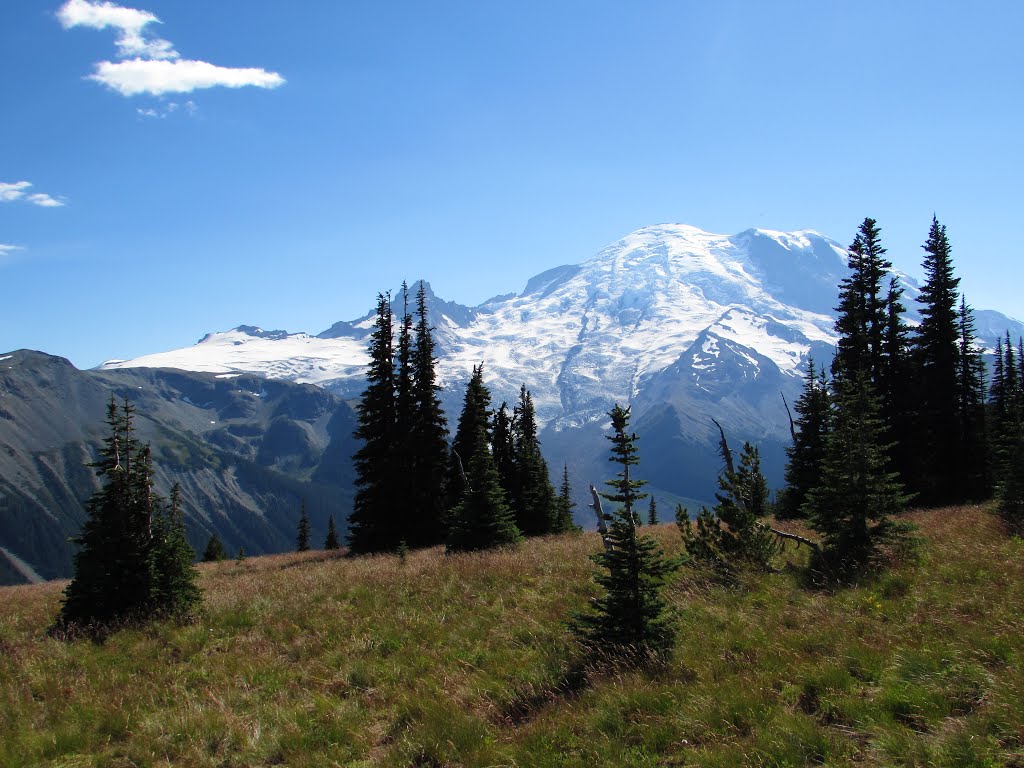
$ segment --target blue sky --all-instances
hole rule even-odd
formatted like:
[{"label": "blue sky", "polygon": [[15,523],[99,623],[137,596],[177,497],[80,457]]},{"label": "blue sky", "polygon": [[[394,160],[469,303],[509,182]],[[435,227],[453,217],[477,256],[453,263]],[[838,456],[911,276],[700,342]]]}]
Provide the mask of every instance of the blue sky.
[{"label": "blue sky", "polygon": [[1016,2],[787,2],[417,1],[268,3],[261,0],[128,0],[124,2],[4,0],[0,8],[0,351],[28,347],[67,357],[79,367],[189,345],[207,332],[248,324],[315,333],[371,309],[376,292],[424,277],[442,297],[468,304],[521,288],[530,276],[559,264],[581,262],[636,227],[678,221],[728,235],[750,227],[817,230],[848,245],[864,216],[876,217],[895,265],[916,276],[933,211],[947,227],[969,302],[1024,319],[1024,262],[1019,234],[1024,195],[1021,127],[1024,5]]}]

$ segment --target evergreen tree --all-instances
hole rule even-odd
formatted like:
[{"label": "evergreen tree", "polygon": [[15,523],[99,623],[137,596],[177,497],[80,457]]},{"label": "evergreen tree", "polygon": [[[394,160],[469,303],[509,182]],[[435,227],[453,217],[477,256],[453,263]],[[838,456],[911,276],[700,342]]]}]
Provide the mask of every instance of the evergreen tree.
[{"label": "evergreen tree", "polygon": [[378,294],[377,315],[369,346],[370,360],[367,376],[368,384],[356,409],[358,424],[354,436],[364,444],[354,454],[356,493],[349,525],[348,535],[351,552],[355,554],[393,550],[400,536],[390,517],[400,501],[396,487],[395,466],[392,460],[392,451],[396,437],[395,371],[393,348],[392,315],[389,295]]},{"label": "evergreen tree", "polygon": [[513,510],[518,507],[520,495],[519,476],[516,464],[516,450],[513,430],[514,414],[510,414],[507,403],[502,401],[501,406],[494,412],[492,426],[492,454],[502,487]]},{"label": "evergreen tree", "polygon": [[431,546],[444,540],[444,517],[447,509],[448,435],[447,421],[442,408],[439,394],[441,389],[436,382],[436,367],[435,346],[429,322],[425,282],[420,281],[416,299],[414,339],[415,343],[410,358],[412,374],[411,391],[411,422],[406,440],[412,461],[409,505],[414,511],[404,538],[412,547]]},{"label": "evergreen tree", "polygon": [[512,423],[515,467],[516,473],[515,486],[516,494],[513,499],[517,525],[523,534],[529,536],[544,535],[552,531],[557,513],[555,502],[556,495],[550,480],[547,463],[542,454],[537,432],[536,418],[531,394],[523,383],[520,392],[520,397]]},{"label": "evergreen tree", "polygon": [[1018,437],[1005,460],[1005,468],[999,484],[998,503],[998,512],[1006,524],[1011,534],[1024,537],[1024,433]]},{"label": "evergreen tree", "polygon": [[815,568],[825,576],[842,579],[852,577],[871,567],[883,543],[891,539],[898,532],[891,518],[903,512],[907,499],[896,473],[890,471],[879,406],[866,373],[860,373],[854,379],[842,378],[836,381],[831,421],[826,442],[820,484],[808,493],[805,511],[812,528],[822,535],[823,548]]},{"label": "evergreen tree", "polygon": [[180,484],[175,483],[172,489],[168,507],[159,509],[153,519],[153,544],[151,548],[151,571],[153,575],[152,598],[154,615],[182,618],[188,616],[201,601],[201,592],[196,583],[196,571],[194,565],[195,553],[187,540],[182,507]]},{"label": "evergreen tree", "polygon": [[652,537],[637,535],[638,515],[633,506],[647,495],[638,491],[645,483],[632,477],[630,469],[639,463],[636,434],[628,432],[630,410],[616,405],[610,413],[613,432],[609,439],[612,443],[612,461],[621,467],[615,479],[606,482],[612,491],[601,496],[617,505],[614,515],[607,516],[610,522],[605,551],[591,557],[604,571],[594,577],[604,593],[594,602],[594,612],[575,616],[572,626],[574,632],[586,647],[597,653],[641,661],[665,658],[675,645],[676,635],[675,625],[661,591],[668,575],[679,565],[667,559]]},{"label": "evergreen tree", "polygon": [[333,513],[329,517],[327,534],[325,539],[324,548],[326,550],[336,550],[340,548],[340,543],[335,524]]},{"label": "evergreen tree", "polygon": [[766,480],[761,472],[759,450],[751,444],[745,441],[737,469],[723,429],[719,448],[724,465],[718,480],[720,489],[716,494],[717,502],[712,512],[703,507],[697,519],[695,532],[687,518],[681,527],[687,552],[694,561],[709,564],[717,573],[731,581],[739,564],[750,564],[763,569],[769,568],[771,559],[776,551],[776,540],[769,528],[759,521],[767,512],[768,492]]},{"label": "evergreen tree", "polygon": [[657,510],[655,498],[651,495],[648,511],[648,525],[654,526],[658,524]]},{"label": "evergreen tree", "polygon": [[559,495],[556,503],[557,513],[553,533],[580,532],[581,528],[574,523],[572,510],[576,506],[571,497],[571,489],[567,464],[563,466],[563,475]]},{"label": "evergreen tree", "polygon": [[886,273],[893,266],[884,256],[886,249],[881,245],[880,231],[874,219],[866,218],[861,225],[850,250],[849,268],[851,273],[841,281],[837,311],[836,330],[840,338],[832,367],[833,375],[852,377],[858,372],[866,372],[872,384],[877,386],[883,358],[883,343],[888,322],[888,296],[884,291],[882,282]]},{"label": "evergreen tree", "polygon": [[107,409],[108,433],[98,459],[93,465],[103,485],[90,499],[87,505],[88,516],[75,542],[81,546],[74,559],[74,576],[65,591],[65,596],[55,629],[74,627],[94,631],[165,615],[182,616],[200,599],[192,573],[192,553],[187,544],[180,506],[180,490],[175,487],[170,510],[165,510],[153,489],[151,453],[148,446],[140,446],[134,435],[133,417],[134,409],[126,400],[120,409],[112,396]]},{"label": "evergreen tree", "polygon": [[903,291],[894,277],[890,280],[886,301],[886,323],[883,330],[882,353],[877,379],[876,390],[879,394],[881,414],[887,428],[886,437],[890,444],[889,455],[892,469],[908,482],[919,475],[919,452],[914,444],[916,390],[910,353],[909,330],[902,318],[905,308],[902,302]]},{"label": "evergreen tree", "polygon": [[513,512],[508,505],[491,452],[488,414],[490,394],[482,380],[482,366],[474,368],[467,390],[463,410],[460,417],[453,457],[457,463],[458,485],[462,490],[461,500],[450,512],[447,545],[448,551],[472,551],[513,545],[522,538],[515,524]]},{"label": "evergreen tree", "polygon": [[914,387],[917,415],[917,453],[920,460],[915,486],[923,504],[939,504],[962,500],[963,492],[958,483],[961,474],[958,470],[962,454],[960,438],[959,336],[957,303],[959,279],[954,276],[950,247],[945,229],[934,216],[927,242],[922,246],[926,254],[924,262],[925,282],[918,298],[922,320],[914,336],[913,347],[915,366]]},{"label": "evergreen tree", "polygon": [[809,356],[802,394],[793,406],[797,415],[793,431],[793,443],[786,450],[788,460],[785,469],[786,486],[776,507],[776,516],[785,519],[800,517],[807,494],[811,489],[819,484],[828,422],[829,406],[829,394],[824,368],[816,375],[813,358]]},{"label": "evergreen tree", "polygon": [[[491,435],[489,422],[490,394],[483,382],[483,365],[473,366],[471,378],[468,383],[452,446],[449,474],[449,494],[453,504],[460,504],[465,490],[464,475],[469,472],[469,467],[481,445],[490,454]],[[485,439],[482,443],[478,440],[479,434],[483,434]]]},{"label": "evergreen tree", "polygon": [[957,374],[959,433],[959,460],[956,467],[958,494],[963,499],[982,499],[988,497],[991,489],[988,458],[984,399],[984,362],[976,341],[976,333],[972,309],[967,305],[965,297],[961,296],[958,322],[959,348]]},{"label": "evergreen tree", "polygon": [[306,510],[304,499],[301,503],[301,512],[297,528],[296,543],[296,552],[302,552],[310,550],[310,522]]},{"label": "evergreen tree", "polygon": [[215,533],[210,536],[202,557],[202,562],[218,562],[227,559],[227,553],[217,535]]}]

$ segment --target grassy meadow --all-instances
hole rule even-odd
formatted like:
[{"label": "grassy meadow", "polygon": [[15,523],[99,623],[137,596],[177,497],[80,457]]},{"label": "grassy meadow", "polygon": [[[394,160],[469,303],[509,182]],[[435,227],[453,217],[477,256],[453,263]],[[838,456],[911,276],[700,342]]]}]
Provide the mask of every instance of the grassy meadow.
[{"label": "grassy meadow", "polygon": [[[667,590],[679,619],[679,645],[667,666],[655,670],[587,669],[565,625],[596,594],[588,555],[602,547],[595,533],[528,541],[513,551],[446,557],[440,549],[358,559],[311,552],[202,565],[199,570],[205,603],[194,623],[124,630],[103,643],[58,641],[45,633],[59,606],[63,582],[0,589],[0,766],[592,766],[1024,766],[1024,541],[1006,536],[996,519],[983,507],[959,507],[911,514],[922,540],[919,550],[875,580],[834,592],[808,589],[786,560],[799,564],[807,552],[787,548],[774,575],[746,575],[739,589],[715,587],[684,567]],[[681,538],[672,524],[645,529],[676,554]]]}]

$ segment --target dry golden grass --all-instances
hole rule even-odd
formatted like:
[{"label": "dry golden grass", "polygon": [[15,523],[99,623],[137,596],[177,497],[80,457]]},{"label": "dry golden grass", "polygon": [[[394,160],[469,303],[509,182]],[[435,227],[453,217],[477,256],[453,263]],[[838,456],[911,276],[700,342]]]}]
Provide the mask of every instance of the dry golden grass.
[{"label": "dry golden grass", "polygon": [[[651,671],[615,669],[579,674],[580,658],[564,623],[596,594],[588,556],[602,546],[594,533],[529,541],[515,550],[450,556],[437,549],[392,556],[347,559],[335,553],[311,552],[199,565],[205,604],[194,624],[162,624],[119,632],[102,644],[57,641],[45,635],[61,598],[62,583],[0,589],[0,766],[487,765],[833,765],[1024,766],[1024,544],[1007,536],[984,507],[960,507],[912,514],[923,542],[916,558],[905,558],[884,575],[855,587],[831,592],[805,589],[797,571],[744,576],[741,588],[727,591],[699,580],[684,569],[667,591],[680,620],[679,645],[667,668]],[[681,543],[673,525],[646,528],[673,554]],[[791,546],[778,564],[804,557]]]}]

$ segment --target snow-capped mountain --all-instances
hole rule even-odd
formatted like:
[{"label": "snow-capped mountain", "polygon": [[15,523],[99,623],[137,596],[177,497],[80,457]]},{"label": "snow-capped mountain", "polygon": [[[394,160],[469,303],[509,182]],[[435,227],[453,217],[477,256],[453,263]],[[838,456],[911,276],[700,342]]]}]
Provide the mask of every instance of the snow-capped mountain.
[{"label": "snow-capped mountain", "polygon": [[[579,435],[596,433],[612,403],[631,403],[635,425],[644,424],[657,451],[675,452],[657,483],[681,496],[709,498],[717,469],[702,457],[690,471],[678,468],[694,461],[690,448],[713,444],[711,415],[724,424],[738,441],[749,439],[761,443],[769,476],[779,479],[788,421],[780,392],[791,402],[798,393],[808,354],[825,363],[833,353],[837,286],[846,273],[846,251],[839,244],[811,230],[788,233],[757,229],[730,236],[708,233],[689,225],[669,224],[643,228],[615,242],[584,263],[552,269],[530,280],[523,293],[499,297],[473,308],[428,297],[439,353],[438,374],[450,419],[454,422],[472,366],[481,363],[496,403],[514,399],[522,382],[531,390],[552,464],[587,465],[605,451],[604,441],[584,439]],[[103,368],[168,367],[226,375],[244,373],[319,385],[350,398],[363,388],[368,336],[374,319],[372,313],[350,322],[341,322],[317,336],[244,327],[208,335],[192,347],[104,364]],[[1008,328],[1016,338],[1024,326],[996,313],[985,312],[981,330],[997,335]],[[906,303],[912,311],[917,290],[912,280],[899,275],[907,290]]]}]

